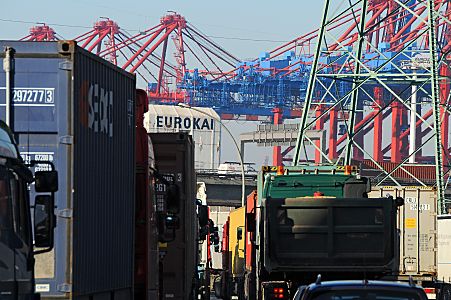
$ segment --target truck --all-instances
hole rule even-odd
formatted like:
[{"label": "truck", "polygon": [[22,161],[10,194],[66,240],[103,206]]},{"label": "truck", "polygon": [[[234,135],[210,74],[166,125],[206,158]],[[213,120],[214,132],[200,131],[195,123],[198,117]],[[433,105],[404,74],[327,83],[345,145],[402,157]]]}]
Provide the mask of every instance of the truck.
[{"label": "truck", "polygon": [[[53,248],[54,220],[54,192],[58,190],[57,174],[56,170],[44,171],[37,171],[33,174],[30,169],[30,165],[26,165],[21,157],[12,132],[5,122],[0,119],[0,299],[25,300],[38,299],[39,295],[34,290],[34,264],[36,255],[49,251]],[[36,195],[31,204],[29,190],[33,185]]]},{"label": "truck", "polygon": [[[160,233],[159,234],[159,290],[161,299],[184,299],[191,300],[197,299],[199,280],[197,272],[198,258],[198,244],[199,224],[196,210],[197,206],[196,199],[197,186],[194,164],[194,144],[191,136],[185,132],[177,133],[151,133],[149,136],[153,146],[153,150],[156,167],[159,175],[155,180],[155,189],[156,209]],[[171,185],[179,187],[176,191],[170,189]]]},{"label": "truck", "polygon": [[[231,213],[223,239],[223,275],[215,288],[218,296],[227,299],[236,296],[240,299],[287,299],[293,295],[298,286],[307,285],[315,281],[319,273],[326,280],[364,280],[413,281],[421,285],[432,299],[438,298],[441,286],[437,284],[436,243],[436,219],[435,190],[431,188],[396,188],[390,187],[372,188],[369,179],[358,175],[356,166],[336,167],[300,166],[296,167],[263,167],[258,176],[257,190],[249,195],[244,208],[245,212],[235,222],[232,217],[237,211]],[[244,256],[244,267],[237,269],[236,262],[242,261]]]},{"label": "truck", "polygon": [[244,225],[243,221],[245,217],[246,207],[239,207],[230,212],[229,217],[223,228],[223,232],[224,234],[222,243],[223,265],[223,270],[221,273],[221,279],[218,283],[222,285],[223,294],[225,299],[230,299],[232,294],[236,294],[238,295],[243,292],[243,283],[245,267],[245,242],[250,240],[243,238]]},{"label": "truck", "polygon": [[211,290],[211,285],[217,275],[213,263],[215,260],[214,256],[215,252],[219,252],[219,243],[220,241],[218,224],[214,223],[219,221],[216,213],[216,219],[211,210],[213,208],[207,204],[207,191],[205,182],[197,182],[197,192],[196,196],[199,226],[198,248],[198,264],[197,269],[199,282],[198,295],[198,299],[205,300],[210,300]]},{"label": "truck", "polygon": [[[178,174],[187,179],[182,182],[164,174],[173,162],[171,157],[161,155],[157,148],[171,147],[160,144],[152,145],[152,139],[143,127],[144,113],[149,109],[146,91],[136,89],[136,76],[81,48],[73,41],[37,42],[0,41],[0,48],[8,47],[15,50],[15,66],[8,89],[4,74],[0,73],[0,115],[6,114],[5,92],[10,89],[12,95],[10,107],[18,152],[25,164],[32,164],[31,171],[37,175],[55,165],[59,189],[54,194],[55,233],[53,249],[45,253],[35,255],[36,262],[34,270],[35,284],[29,284],[28,288],[40,293],[43,299],[161,299],[163,264],[159,248],[160,242],[173,234],[184,235],[184,230],[175,229],[182,226],[188,232],[193,225],[182,215],[184,211],[178,207],[184,203],[195,204],[195,198],[192,194],[191,181],[195,186],[194,170],[190,165],[195,160],[189,155],[177,160]],[[167,241],[167,248],[174,252],[191,245]],[[177,141],[188,153],[193,146],[187,138],[183,142]],[[162,211],[157,211],[157,200],[170,205]],[[194,275],[187,271],[189,286]],[[158,194],[160,186],[164,186],[164,191]],[[31,198],[38,195],[32,189]]]}]

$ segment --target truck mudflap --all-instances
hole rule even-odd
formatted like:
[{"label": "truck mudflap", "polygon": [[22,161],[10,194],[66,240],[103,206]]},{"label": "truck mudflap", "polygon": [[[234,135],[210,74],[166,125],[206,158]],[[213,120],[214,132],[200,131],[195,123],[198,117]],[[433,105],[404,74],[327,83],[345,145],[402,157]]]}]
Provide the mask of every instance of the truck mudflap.
[{"label": "truck mudflap", "polygon": [[251,272],[250,273],[246,272],[244,282],[244,289],[245,299],[247,300],[256,299],[256,293],[255,286],[256,282],[255,273]]},{"label": "truck mudflap", "polygon": [[271,281],[269,282],[262,282],[261,285],[262,300],[281,299],[289,299],[289,294],[288,283],[284,281]]}]

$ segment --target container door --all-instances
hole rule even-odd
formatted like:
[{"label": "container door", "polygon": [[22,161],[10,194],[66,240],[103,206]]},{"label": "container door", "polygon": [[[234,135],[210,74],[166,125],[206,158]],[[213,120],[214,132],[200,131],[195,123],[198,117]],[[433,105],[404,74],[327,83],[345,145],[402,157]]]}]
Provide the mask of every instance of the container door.
[{"label": "container door", "polygon": [[384,197],[390,195],[394,197],[398,196],[404,198],[405,204],[399,208],[398,215],[398,225],[400,245],[400,258],[399,271],[400,275],[415,276],[435,276],[437,272],[436,230],[437,229],[436,212],[436,192],[433,188],[427,187],[406,187],[402,188],[394,187],[377,187],[370,193],[370,197]]},{"label": "container door", "polygon": [[[56,223],[54,248],[51,252],[37,255],[35,265],[36,291],[40,293],[42,297],[57,296],[66,296],[66,292],[70,292],[70,257],[71,229],[71,199],[72,195],[71,166],[69,159],[72,150],[70,127],[72,117],[70,104],[72,93],[71,89],[72,65],[70,56],[64,57],[58,54],[58,43],[32,43],[0,41],[0,49],[11,45],[16,51],[14,85],[12,98],[13,102],[13,128],[22,158],[28,163],[32,160],[53,162],[58,173],[59,189],[55,196],[55,210],[57,217]],[[3,119],[5,113],[5,73],[0,68],[0,115]],[[47,164],[37,164],[33,171],[49,169]],[[35,196],[31,187],[30,201],[33,205]]]},{"label": "container door", "polygon": [[400,265],[402,271],[409,275],[414,275],[427,274],[436,275],[437,268],[436,265],[436,203],[433,191],[428,190],[419,189],[403,189],[401,196],[405,199],[405,204],[401,209],[399,224],[401,231],[401,258]]}]

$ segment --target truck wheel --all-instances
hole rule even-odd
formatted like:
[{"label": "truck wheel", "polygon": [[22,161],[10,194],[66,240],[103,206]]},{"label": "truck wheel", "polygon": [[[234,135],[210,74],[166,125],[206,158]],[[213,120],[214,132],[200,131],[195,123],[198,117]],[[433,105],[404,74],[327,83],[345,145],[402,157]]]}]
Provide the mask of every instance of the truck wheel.
[{"label": "truck wheel", "polygon": [[244,280],[243,278],[239,278],[237,284],[237,295],[239,300],[243,300],[245,299],[245,295],[244,288],[245,288],[244,284]]},{"label": "truck wheel", "polygon": [[246,273],[245,276],[244,289],[245,293],[245,297],[244,299],[248,300],[252,300],[256,299],[256,290],[254,277],[254,273]]}]

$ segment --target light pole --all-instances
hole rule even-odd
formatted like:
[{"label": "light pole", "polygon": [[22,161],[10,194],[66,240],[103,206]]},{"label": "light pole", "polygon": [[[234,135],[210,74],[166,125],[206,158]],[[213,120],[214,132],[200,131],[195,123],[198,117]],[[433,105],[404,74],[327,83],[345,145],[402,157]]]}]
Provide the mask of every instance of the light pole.
[{"label": "light pole", "polygon": [[5,123],[13,130],[14,123],[12,120],[12,90],[15,68],[14,69],[15,63],[14,57],[15,49],[11,47],[5,47],[5,57],[3,60],[3,70],[5,71],[6,77],[6,107],[5,111],[6,111]]},{"label": "light pole", "polygon": [[210,117],[218,122],[226,131],[232,139],[234,143],[237,153],[238,154],[241,168],[241,180],[242,188],[241,203],[244,208],[245,204],[245,175],[243,158],[239,147],[236,140],[230,131],[223,123],[220,119],[202,110],[196,108],[184,103],[178,103],[179,108],[180,107],[185,108],[193,110]]}]

